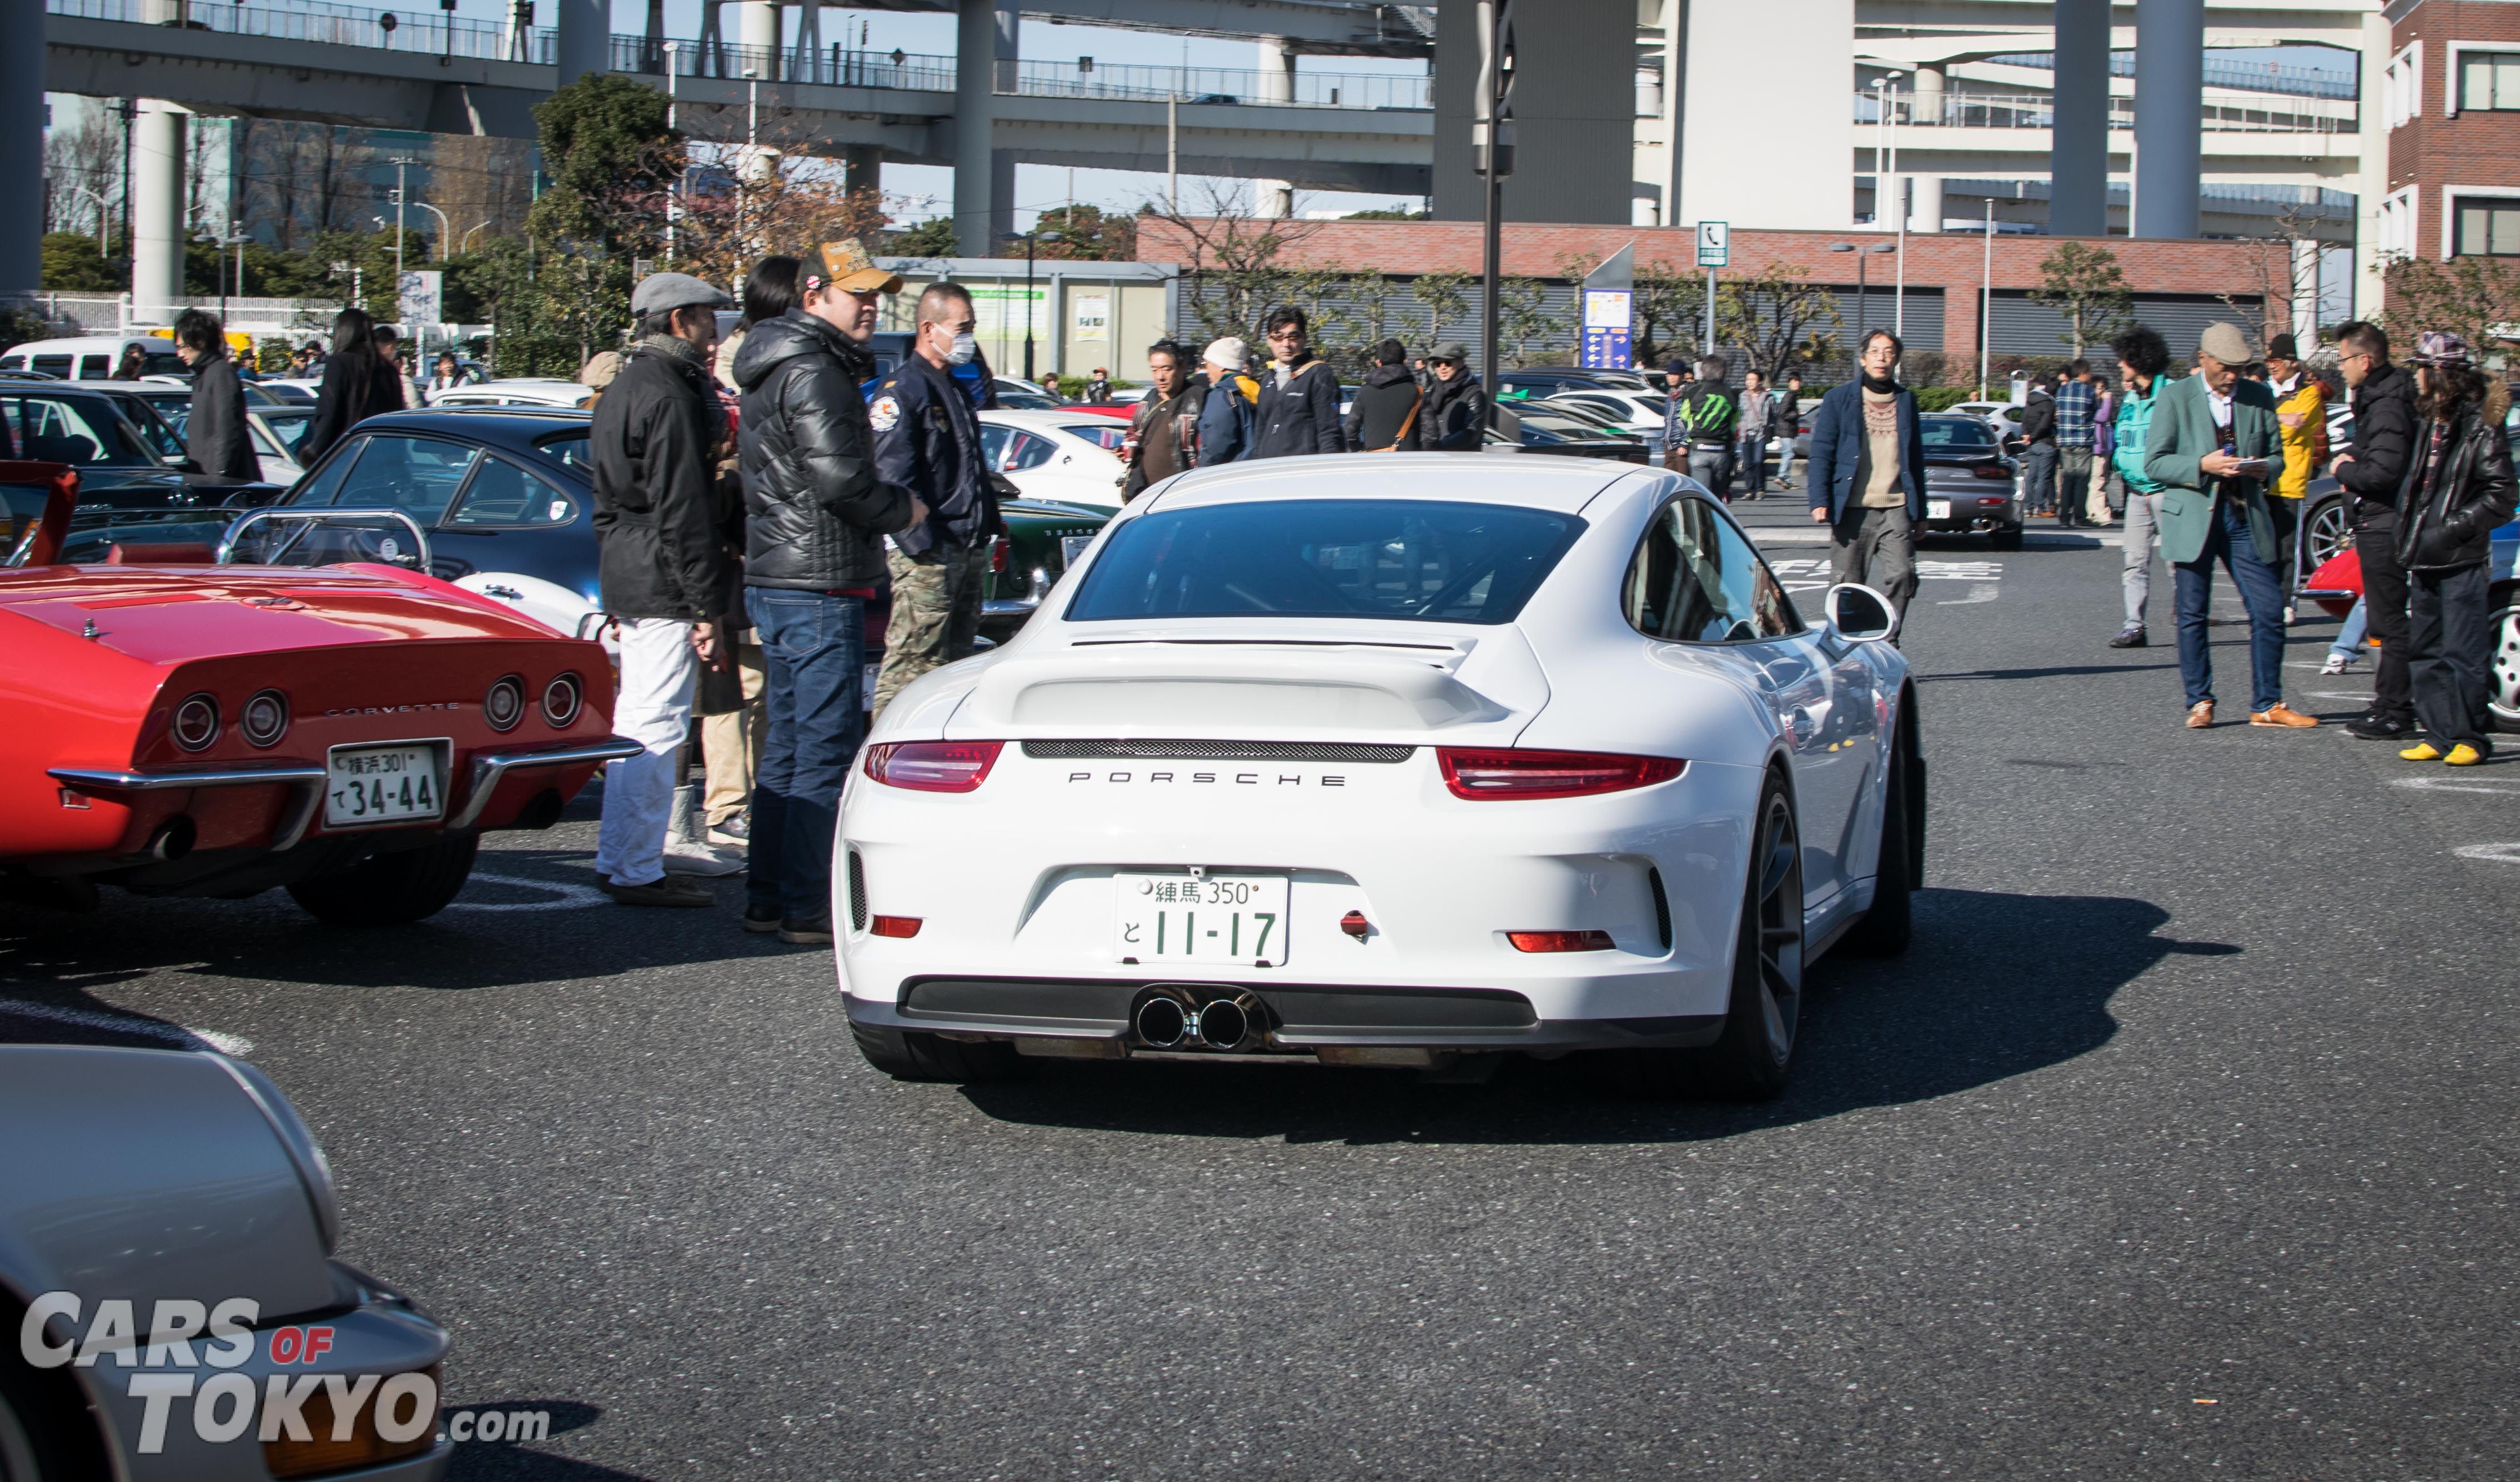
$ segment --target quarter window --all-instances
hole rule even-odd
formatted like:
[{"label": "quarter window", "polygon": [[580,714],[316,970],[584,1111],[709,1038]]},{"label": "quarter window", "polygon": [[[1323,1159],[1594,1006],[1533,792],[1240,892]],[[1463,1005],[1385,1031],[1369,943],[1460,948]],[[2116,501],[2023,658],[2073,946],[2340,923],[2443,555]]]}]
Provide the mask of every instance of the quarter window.
[{"label": "quarter window", "polygon": [[2453,254],[2467,256],[2520,256],[2520,201],[2481,201],[2454,198]]},{"label": "quarter window", "polygon": [[2457,59],[2460,63],[2458,111],[2520,111],[2520,52],[2508,53],[2460,52]]},{"label": "quarter window", "polygon": [[1754,642],[1799,632],[1802,626],[1780,585],[1742,533],[1705,500],[1689,497],[1673,501],[1656,516],[1634,556],[1624,586],[1623,604],[1629,622],[1647,636],[1671,641],[1702,643]]},{"label": "quarter window", "polygon": [[157,466],[160,459],[142,440],[137,430],[99,402],[28,396],[0,400],[18,458],[81,466]]},{"label": "quarter window", "polygon": [[576,518],[577,502],[551,483],[499,457],[484,456],[449,524],[455,527],[551,527],[568,524]]},{"label": "quarter window", "polygon": [[404,511],[425,526],[434,523],[446,509],[474,458],[473,448],[428,437],[373,434],[367,437],[358,458],[330,500],[310,499],[300,503],[326,503],[354,508],[394,508]]}]

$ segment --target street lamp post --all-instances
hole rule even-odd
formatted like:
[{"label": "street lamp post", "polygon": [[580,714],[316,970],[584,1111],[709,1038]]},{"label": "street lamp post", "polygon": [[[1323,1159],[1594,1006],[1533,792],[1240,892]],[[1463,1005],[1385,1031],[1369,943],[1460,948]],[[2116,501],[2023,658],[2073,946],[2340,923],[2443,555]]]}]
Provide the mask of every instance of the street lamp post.
[{"label": "street lamp post", "polygon": [[[678,57],[682,43],[667,39],[661,47],[667,82],[668,104],[667,127],[670,133],[678,127]],[[676,179],[669,188],[666,204],[666,259],[668,263],[676,261],[676,232],[679,215],[684,171],[678,169]]]},{"label": "street lamp post", "polygon": [[394,194],[396,239],[394,247],[395,263],[395,322],[399,328],[408,329],[401,324],[404,260],[404,208],[406,198],[406,168],[413,160],[407,157],[396,157],[393,161],[397,171],[397,183]]},{"label": "street lamp post", "polygon": [[1023,379],[1028,382],[1035,381],[1034,298],[1036,243],[1042,241],[1058,242],[1063,240],[1063,233],[1057,231],[1041,231],[1036,224],[1035,231],[1010,235],[1022,237],[1025,247],[1026,276],[1025,281],[1025,324],[1023,361]]},{"label": "street lamp post", "polygon": [[1863,247],[1848,243],[1836,243],[1828,246],[1827,250],[1834,252],[1848,252],[1857,254],[1859,285],[1857,339],[1856,353],[1859,360],[1864,337],[1868,328],[1867,291],[1867,259],[1869,255],[1894,251],[1895,247],[1889,244],[1874,244]]}]

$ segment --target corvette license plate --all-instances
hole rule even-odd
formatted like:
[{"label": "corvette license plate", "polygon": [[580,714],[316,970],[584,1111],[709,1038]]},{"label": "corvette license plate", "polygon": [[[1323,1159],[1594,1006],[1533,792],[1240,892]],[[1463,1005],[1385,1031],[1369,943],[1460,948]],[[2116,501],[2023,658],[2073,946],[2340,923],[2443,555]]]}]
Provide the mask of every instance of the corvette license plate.
[{"label": "corvette license plate", "polygon": [[1928,519],[1946,519],[1951,517],[1952,505],[1950,500],[1928,500]]},{"label": "corvette license plate", "polygon": [[1095,537],[1091,535],[1070,535],[1060,537],[1062,567],[1072,567],[1092,543]]},{"label": "corvette license plate", "polygon": [[1201,963],[1222,968],[1232,966],[1281,966],[1284,963],[1289,880],[1281,876],[1121,874],[1115,876],[1115,956],[1141,965]]},{"label": "corvette license plate", "polygon": [[328,753],[328,787],[324,822],[329,829],[438,819],[444,812],[443,782],[438,769],[439,747],[425,742],[332,748]]}]

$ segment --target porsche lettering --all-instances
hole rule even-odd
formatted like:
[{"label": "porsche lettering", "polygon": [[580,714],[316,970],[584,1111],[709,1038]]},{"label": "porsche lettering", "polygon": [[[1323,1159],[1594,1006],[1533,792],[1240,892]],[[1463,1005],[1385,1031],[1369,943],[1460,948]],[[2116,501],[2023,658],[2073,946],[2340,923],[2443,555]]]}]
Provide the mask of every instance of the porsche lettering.
[{"label": "porsche lettering", "polygon": [[1310,779],[1298,774],[1238,773],[1230,775],[1205,772],[1155,771],[1142,775],[1131,772],[1096,773],[1089,771],[1070,772],[1066,779],[1069,784],[1102,782],[1113,784],[1174,784],[1240,786],[1288,786],[1309,785],[1326,787],[1344,787],[1347,779],[1340,775],[1326,775]]}]

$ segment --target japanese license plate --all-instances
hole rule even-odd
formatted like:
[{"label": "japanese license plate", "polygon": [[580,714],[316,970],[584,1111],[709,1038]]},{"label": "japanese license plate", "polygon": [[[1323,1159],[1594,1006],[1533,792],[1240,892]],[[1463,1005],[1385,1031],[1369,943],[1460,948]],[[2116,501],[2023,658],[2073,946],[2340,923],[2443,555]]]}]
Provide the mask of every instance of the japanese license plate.
[{"label": "japanese license plate", "polygon": [[438,819],[444,812],[443,780],[439,775],[439,747],[429,742],[366,746],[342,746],[329,749],[325,823],[328,828],[347,828]]},{"label": "japanese license plate", "polygon": [[1233,966],[1280,966],[1286,961],[1288,880],[1282,876],[1122,874],[1115,876],[1115,956],[1143,965],[1203,963],[1223,968]]},{"label": "japanese license plate", "polygon": [[1952,505],[1950,500],[1927,500],[1927,517],[1936,520],[1950,518],[1952,514]]},{"label": "japanese license plate", "polygon": [[1072,567],[1096,538],[1092,535],[1068,535],[1060,537],[1062,567]]}]

